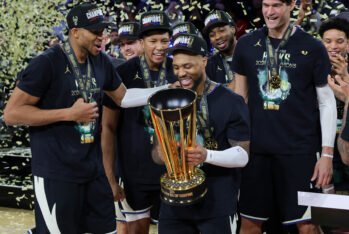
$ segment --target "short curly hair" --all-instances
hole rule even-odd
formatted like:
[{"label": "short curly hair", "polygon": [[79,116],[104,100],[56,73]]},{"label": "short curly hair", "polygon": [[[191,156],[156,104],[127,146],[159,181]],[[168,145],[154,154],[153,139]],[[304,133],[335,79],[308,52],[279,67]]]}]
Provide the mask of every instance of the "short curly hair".
[{"label": "short curly hair", "polygon": [[319,30],[319,34],[321,37],[322,38],[325,32],[329,30],[334,29],[344,32],[347,38],[349,38],[349,21],[345,19],[337,17],[333,17],[335,18],[330,18],[322,23],[320,26]]}]

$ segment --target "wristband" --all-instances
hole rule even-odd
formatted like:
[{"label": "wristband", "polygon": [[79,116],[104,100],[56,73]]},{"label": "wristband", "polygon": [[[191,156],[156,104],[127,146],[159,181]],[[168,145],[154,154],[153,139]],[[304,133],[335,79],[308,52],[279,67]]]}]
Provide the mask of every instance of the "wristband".
[{"label": "wristband", "polygon": [[324,157],[333,158],[333,154],[323,153],[322,152],[321,157]]}]

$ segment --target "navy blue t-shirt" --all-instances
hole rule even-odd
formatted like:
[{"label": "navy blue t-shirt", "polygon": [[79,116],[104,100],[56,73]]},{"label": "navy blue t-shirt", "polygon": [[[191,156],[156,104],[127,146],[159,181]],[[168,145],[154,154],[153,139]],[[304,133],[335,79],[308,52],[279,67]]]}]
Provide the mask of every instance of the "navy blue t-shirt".
[{"label": "navy blue t-shirt", "polygon": [[[238,191],[240,184],[240,169],[226,168],[212,165],[205,162],[201,169],[205,172],[208,191],[203,200],[196,204],[187,206],[173,206],[162,203],[160,213],[160,217],[166,219],[171,219],[175,218],[182,219],[203,219],[229,215],[235,214],[236,210]],[[210,127],[214,128],[213,135],[214,139],[218,142],[219,150],[224,150],[230,148],[229,139],[237,141],[248,141],[250,137],[249,115],[247,106],[242,97],[234,93],[221,85],[219,85],[207,95],[207,99]]]},{"label": "navy blue t-shirt", "polygon": [[[118,149],[117,163],[118,167],[116,170],[125,182],[132,180],[134,182],[145,184],[159,184],[160,177],[165,171],[165,167],[154,163],[151,156],[152,145],[150,142],[150,136],[146,128],[147,126],[145,119],[144,107],[121,109],[117,135],[118,135]],[[127,88],[146,88],[143,75],[141,70],[140,59],[139,57],[135,57],[118,66],[117,70],[123,82]],[[168,83],[174,83],[177,79],[173,73],[171,57],[166,59],[166,79]],[[107,96],[102,104],[111,108],[116,108],[115,104]],[[158,79],[159,73],[158,71],[150,71],[151,78],[154,82]]]},{"label": "navy blue t-shirt", "polygon": [[[227,80],[227,75],[225,69],[225,67],[222,60],[222,57],[219,52],[216,54],[211,56],[208,60],[208,62],[206,68],[206,72],[210,80],[220,83],[224,84],[228,83]],[[227,61],[227,63],[232,71],[232,61]]]},{"label": "navy blue t-shirt", "polygon": [[[281,87],[278,89],[271,89],[268,85],[267,58],[265,42],[266,34],[265,27],[255,31],[240,38],[235,49],[233,60],[233,68],[236,73],[247,77],[248,89],[248,103],[250,111],[251,121],[251,152],[256,153],[284,154],[315,153],[321,146],[321,133],[316,88],[327,84],[327,76],[330,71],[330,63],[326,49],[319,40],[313,38],[312,36],[297,28],[295,32],[289,39],[286,45],[280,49],[279,59],[280,65],[279,73],[281,77]],[[271,39],[271,43],[276,47],[281,41],[277,39]]]},{"label": "navy blue t-shirt", "polygon": [[[29,128],[30,134],[30,142],[32,153],[32,171],[34,175],[47,178],[71,182],[84,182],[94,178],[94,177],[103,172],[101,157],[100,134],[100,120],[97,119],[95,128],[93,133],[94,137],[94,142],[89,144],[81,144],[80,134],[76,128],[77,122],[65,122],[61,121],[43,126],[33,126]],[[43,53],[32,60],[24,71],[18,86],[22,90],[31,95],[40,98],[36,106],[41,109],[58,109],[71,107],[80,96],[80,94],[75,84],[75,78],[69,65],[67,58],[59,45],[47,50]],[[96,87],[91,91],[93,99],[98,103],[100,114],[103,90],[111,91],[117,89],[122,82],[116,73],[110,61],[104,53],[101,53],[95,57],[90,56],[93,73],[92,82],[96,82]]]}]

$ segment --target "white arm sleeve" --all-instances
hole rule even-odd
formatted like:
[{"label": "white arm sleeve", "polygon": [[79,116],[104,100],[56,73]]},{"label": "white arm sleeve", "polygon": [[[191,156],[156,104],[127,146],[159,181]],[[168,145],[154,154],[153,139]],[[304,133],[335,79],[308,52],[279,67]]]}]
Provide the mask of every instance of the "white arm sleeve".
[{"label": "white arm sleeve", "polygon": [[122,108],[126,108],[142,106],[147,105],[148,98],[154,93],[160,90],[167,89],[169,85],[162,85],[162,86],[151,88],[133,88],[127,89],[125,94],[121,102],[121,106]]},{"label": "white arm sleeve", "polygon": [[329,85],[327,85],[320,87],[316,87],[317,97],[319,105],[320,114],[320,118],[322,137],[322,146],[334,147],[334,144],[336,132],[336,128],[337,114],[336,103],[335,99],[334,94]]},{"label": "white arm sleeve", "polygon": [[234,168],[243,167],[247,164],[248,160],[248,154],[243,148],[239,146],[235,146],[227,149],[223,151],[207,150],[207,156],[205,162],[208,163],[218,166],[229,168]]}]

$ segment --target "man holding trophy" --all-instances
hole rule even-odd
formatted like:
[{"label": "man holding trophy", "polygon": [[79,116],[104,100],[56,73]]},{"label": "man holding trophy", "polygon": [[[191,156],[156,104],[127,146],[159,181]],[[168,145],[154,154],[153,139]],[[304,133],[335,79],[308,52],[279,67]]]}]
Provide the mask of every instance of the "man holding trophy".
[{"label": "man holding trophy", "polygon": [[[170,51],[173,55],[173,68],[179,84],[182,88],[172,89],[167,92],[158,92],[149,98],[153,122],[157,137],[152,155],[155,161],[164,161],[168,172],[161,177],[162,203],[159,222],[159,234],[184,233],[218,234],[231,233],[230,216],[236,212],[237,199],[240,180],[240,174],[237,168],[244,167],[248,161],[249,135],[249,116],[247,107],[242,98],[221,85],[211,81],[205,72],[207,48],[206,42],[200,37],[190,34],[184,34],[177,37]],[[173,186],[169,186],[171,182]]]}]

